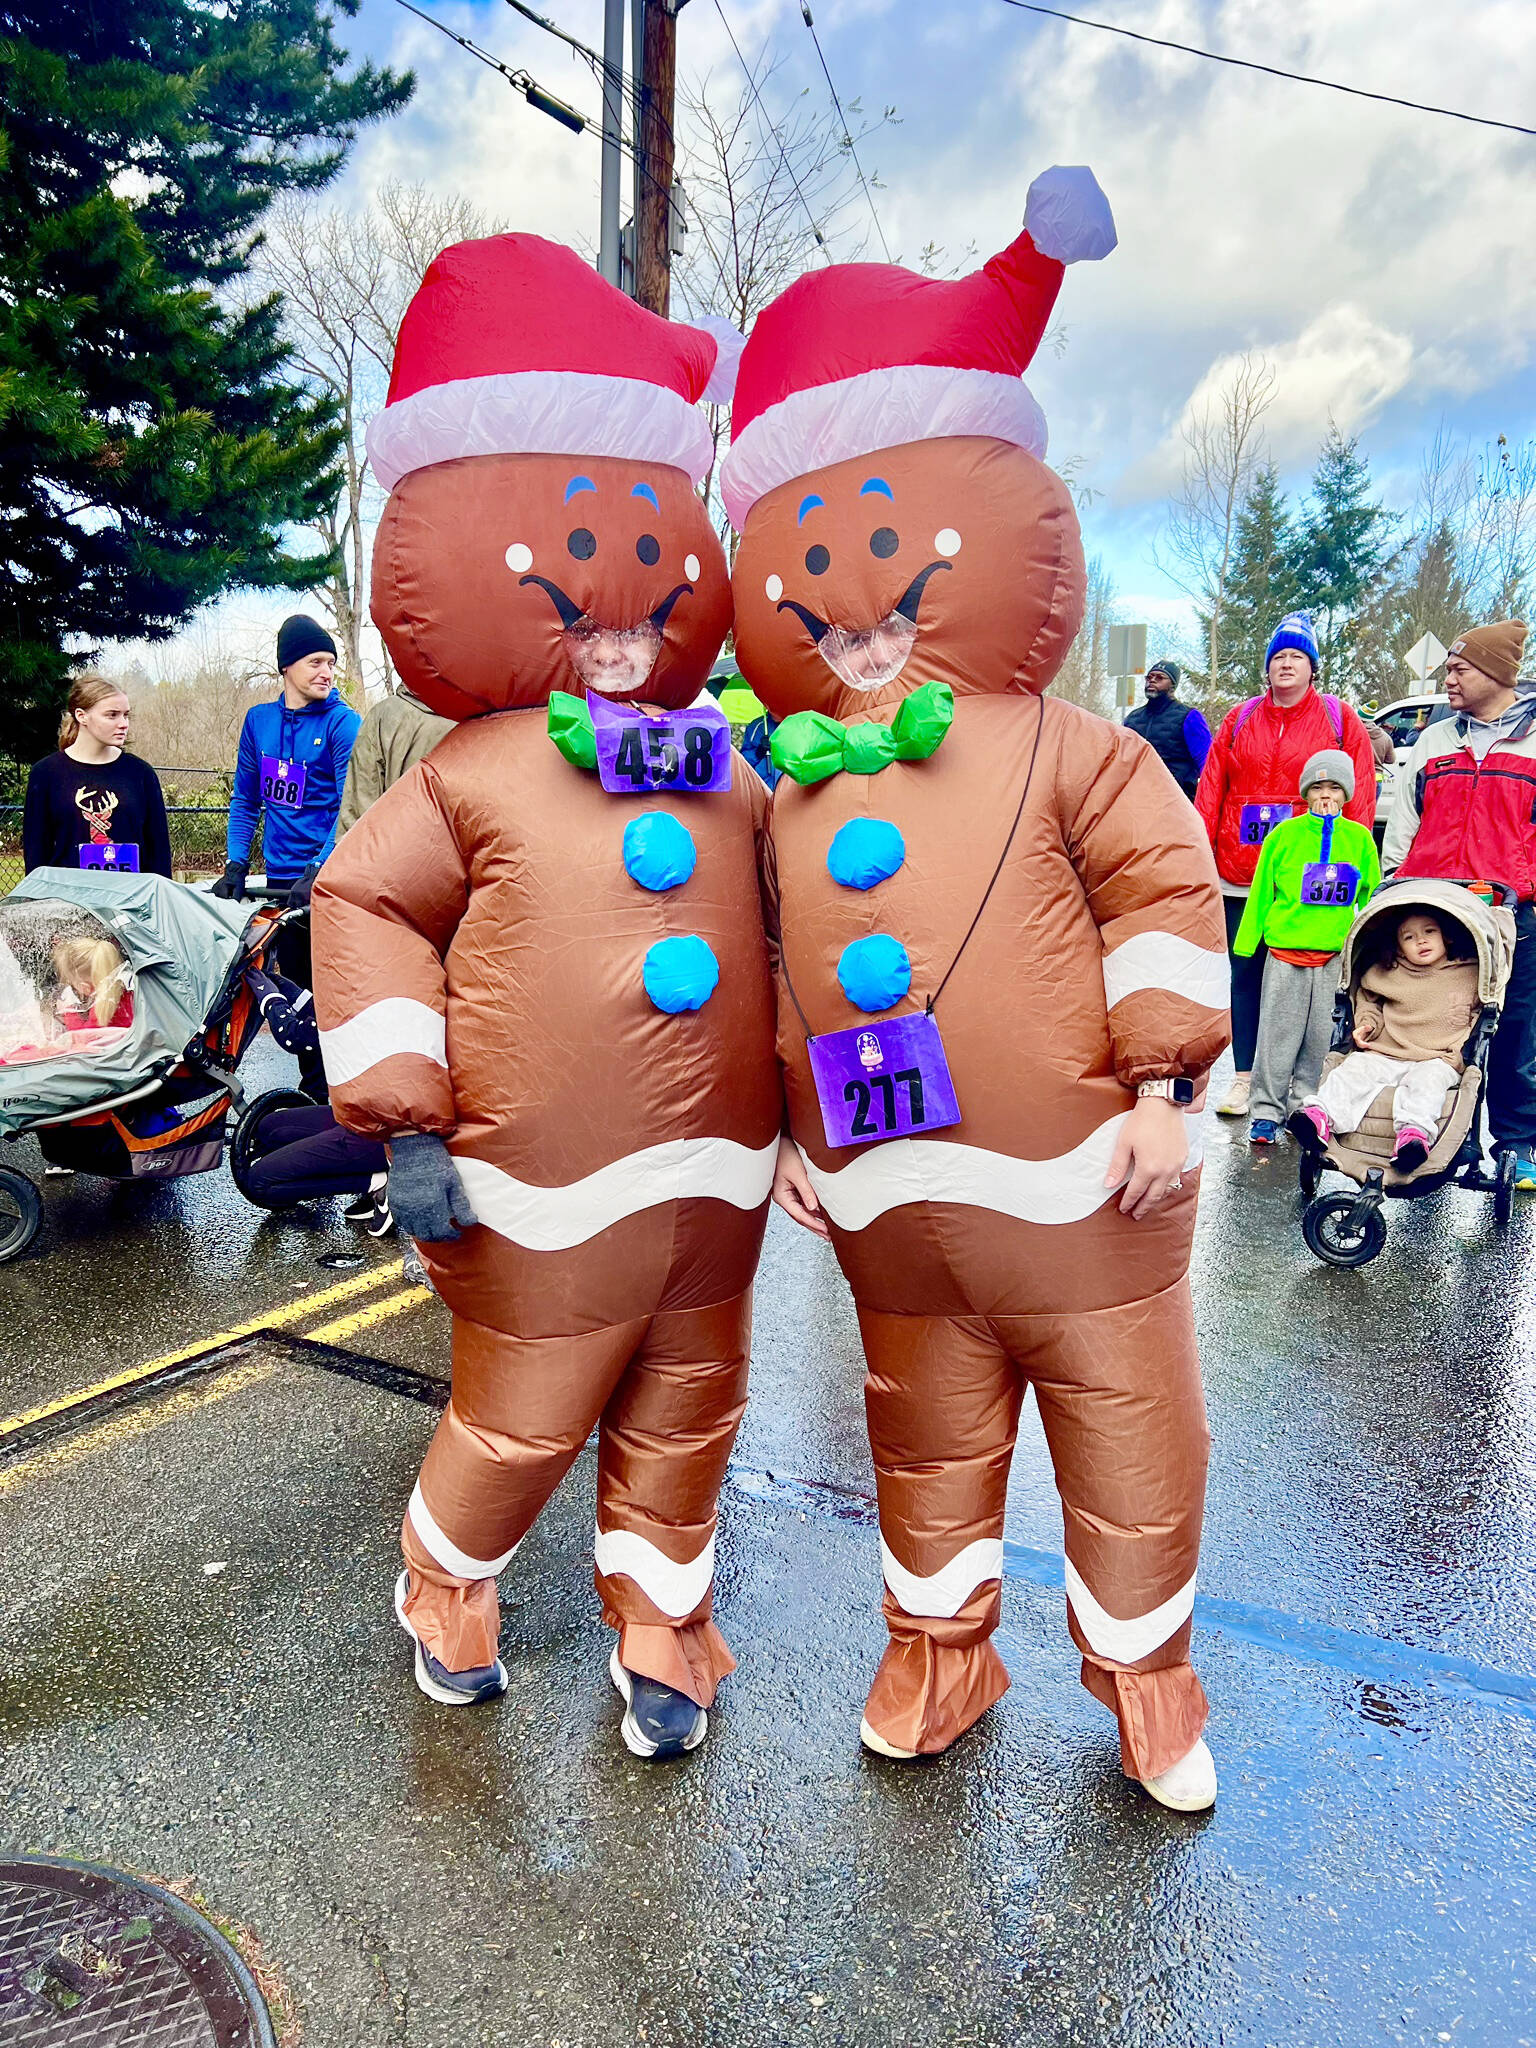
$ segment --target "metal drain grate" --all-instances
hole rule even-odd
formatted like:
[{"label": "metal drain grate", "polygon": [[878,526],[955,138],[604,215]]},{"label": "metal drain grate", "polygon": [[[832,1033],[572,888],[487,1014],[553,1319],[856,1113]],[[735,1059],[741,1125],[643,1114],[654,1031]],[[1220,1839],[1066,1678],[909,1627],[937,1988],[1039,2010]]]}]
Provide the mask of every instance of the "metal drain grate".
[{"label": "metal drain grate", "polygon": [[273,2033],[260,1994],[235,1950],[215,1928],[173,1894],[108,1869],[53,1859],[26,1857],[0,1861],[0,2039],[7,2048],[272,2048]]}]

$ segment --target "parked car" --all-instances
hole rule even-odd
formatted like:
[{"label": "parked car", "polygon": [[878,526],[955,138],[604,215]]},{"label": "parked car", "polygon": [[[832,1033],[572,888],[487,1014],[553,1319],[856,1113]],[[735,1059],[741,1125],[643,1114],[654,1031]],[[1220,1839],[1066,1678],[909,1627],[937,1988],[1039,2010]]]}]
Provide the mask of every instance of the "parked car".
[{"label": "parked car", "polygon": [[1378,835],[1384,828],[1390,808],[1397,766],[1403,762],[1426,726],[1452,716],[1452,708],[1442,692],[1423,692],[1398,699],[1372,714],[1372,722],[1386,730],[1394,744],[1394,764],[1378,769],[1376,823]]}]

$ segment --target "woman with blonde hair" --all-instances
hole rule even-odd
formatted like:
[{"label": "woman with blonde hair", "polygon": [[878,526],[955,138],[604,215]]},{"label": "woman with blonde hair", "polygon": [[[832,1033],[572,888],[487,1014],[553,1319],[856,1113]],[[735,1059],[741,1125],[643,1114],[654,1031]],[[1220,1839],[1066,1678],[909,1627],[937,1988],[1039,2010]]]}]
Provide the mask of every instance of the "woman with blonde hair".
[{"label": "woman with blonde hair", "polygon": [[121,687],[97,673],[83,673],[72,682],[60,727],[59,749],[32,767],[27,784],[23,822],[23,852],[26,871],[46,865],[172,875],[170,842],[163,794],[153,768],[126,753],[131,705]]}]

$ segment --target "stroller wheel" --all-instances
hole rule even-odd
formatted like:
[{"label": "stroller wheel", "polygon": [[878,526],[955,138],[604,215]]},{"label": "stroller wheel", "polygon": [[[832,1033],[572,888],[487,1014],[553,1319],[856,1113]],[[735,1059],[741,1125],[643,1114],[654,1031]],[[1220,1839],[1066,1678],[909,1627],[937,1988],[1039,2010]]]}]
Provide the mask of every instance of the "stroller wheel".
[{"label": "stroller wheel", "polygon": [[12,1260],[26,1250],[37,1234],[42,1222],[43,1204],[40,1191],[26,1174],[7,1168],[0,1168],[0,1263]]},{"label": "stroller wheel", "polygon": [[1310,1203],[1316,1194],[1321,1181],[1323,1167],[1321,1159],[1317,1153],[1305,1150],[1301,1157],[1298,1170],[1300,1190],[1304,1200]]},{"label": "stroller wheel", "polygon": [[1386,1223],[1379,1209],[1368,1209],[1362,1223],[1351,1223],[1350,1218],[1359,1198],[1353,1193],[1339,1192],[1312,1200],[1302,1216],[1302,1233],[1311,1252],[1326,1263],[1347,1269],[1363,1266],[1379,1254],[1386,1241]]},{"label": "stroller wheel", "polygon": [[1496,1181],[1493,1199],[1494,1224],[1501,1230],[1507,1227],[1512,1217],[1518,1165],[1517,1153],[1513,1147],[1506,1147],[1499,1150],[1496,1156]]},{"label": "stroller wheel", "polygon": [[[260,1129],[267,1117],[275,1111],[315,1107],[312,1097],[296,1089],[280,1088],[265,1092],[250,1102],[236,1124],[230,1147],[229,1162],[232,1177],[243,1196],[255,1206],[270,1207],[270,1203],[251,1190],[250,1170],[261,1154]],[[279,1206],[290,1206],[286,1201]]]}]

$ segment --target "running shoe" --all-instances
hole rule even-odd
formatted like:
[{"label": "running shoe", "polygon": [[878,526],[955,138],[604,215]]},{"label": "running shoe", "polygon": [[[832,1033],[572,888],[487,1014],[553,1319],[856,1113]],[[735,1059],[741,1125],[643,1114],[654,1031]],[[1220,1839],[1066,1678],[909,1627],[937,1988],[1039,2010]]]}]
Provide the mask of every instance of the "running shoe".
[{"label": "running shoe", "polygon": [[666,1760],[696,1749],[705,1739],[709,1722],[706,1711],[687,1696],[649,1678],[628,1671],[620,1662],[617,1644],[610,1656],[609,1670],[612,1681],[626,1703],[621,1728],[622,1739],[632,1754],[646,1759]]},{"label": "running shoe", "polygon": [[1207,1810],[1215,1804],[1218,1787],[1214,1762],[1207,1744],[1201,1738],[1185,1756],[1155,1777],[1139,1781],[1150,1795],[1165,1807],[1182,1812],[1199,1812]]},{"label": "running shoe", "polygon": [[1536,1147],[1528,1145],[1514,1146],[1516,1166],[1515,1188],[1522,1192],[1536,1192]]},{"label": "running shoe", "polygon": [[1413,1127],[1405,1127],[1397,1133],[1392,1160],[1393,1167],[1399,1172],[1405,1174],[1413,1172],[1423,1165],[1427,1159],[1432,1141],[1429,1135]]},{"label": "running shoe", "polygon": [[1265,1118],[1253,1120],[1248,1134],[1250,1144],[1258,1146],[1272,1146],[1278,1142],[1279,1126],[1275,1120]]},{"label": "running shoe", "polygon": [[1303,1105],[1287,1119],[1286,1128],[1306,1151],[1320,1155],[1332,1138],[1332,1126],[1325,1112],[1318,1105]]},{"label": "running shoe", "polygon": [[418,1687],[428,1698],[448,1706],[474,1705],[499,1696],[507,1691],[509,1677],[499,1657],[491,1665],[454,1672],[448,1669],[427,1649],[405,1613],[405,1602],[409,1589],[409,1573],[403,1570],[397,1580],[394,1599],[397,1622],[415,1644],[415,1680]]},{"label": "running shoe", "polygon": [[1216,1115],[1234,1119],[1245,1117],[1248,1113],[1251,1090],[1251,1074],[1244,1073],[1235,1075],[1228,1093],[1216,1107]]}]

